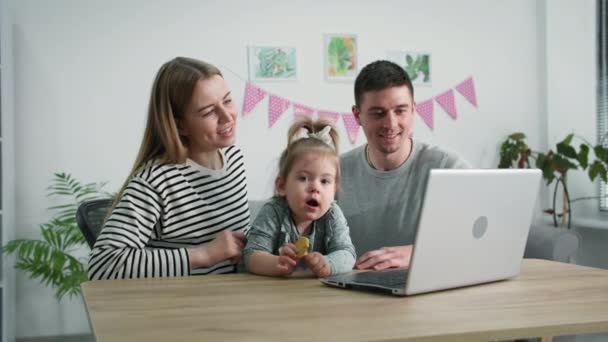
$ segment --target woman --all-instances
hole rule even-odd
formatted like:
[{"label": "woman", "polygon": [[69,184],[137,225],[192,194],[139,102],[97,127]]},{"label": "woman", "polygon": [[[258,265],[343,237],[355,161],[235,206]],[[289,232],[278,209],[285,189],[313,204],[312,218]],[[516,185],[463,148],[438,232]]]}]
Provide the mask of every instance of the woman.
[{"label": "woman", "polygon": [[249,227],[250,217],[248,205],[245,170],[241,151],[234,145],[237,113],[230,91],[219,70],[211,64],[189,58],[177,57],[163,65],[158,72],[152,88],[144,137],[133,168],[118,196],[91,253],[88,272],[90,280],[103,279],[182,276],[193,274],[226,273],[234,272],[244,244],[244,231]]}]

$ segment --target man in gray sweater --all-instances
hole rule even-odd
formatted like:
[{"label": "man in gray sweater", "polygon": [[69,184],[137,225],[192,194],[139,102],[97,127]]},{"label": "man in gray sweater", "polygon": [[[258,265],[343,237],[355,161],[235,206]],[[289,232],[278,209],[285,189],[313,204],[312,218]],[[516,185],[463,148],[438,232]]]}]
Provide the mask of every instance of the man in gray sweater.
[{"label": "man in gray sweater", "polygon": [[377,61],[369,64],[361,70],[355,81],[355,104],[352,108],[354,116],[363,129],[368,143],[341,155],[341,191],[337,199],[350,227],[351,238],[359,257],[355,265],[355,269],[383,269],[393,267],[408,267],[426,185],[430,169],[438,168],[470,168],[469,164],[455,154],[413,139],[412,134],[415,107],[413,86],[406,72],[397,64],[387,61]]}]

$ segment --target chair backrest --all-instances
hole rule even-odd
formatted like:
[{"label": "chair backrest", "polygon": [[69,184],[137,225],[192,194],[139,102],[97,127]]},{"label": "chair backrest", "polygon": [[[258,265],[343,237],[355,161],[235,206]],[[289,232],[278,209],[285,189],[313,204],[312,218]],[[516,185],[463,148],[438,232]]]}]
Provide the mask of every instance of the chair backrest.
[{"label": "chair backrest", "polygon": [[98,199],[96,200],[86,201],[79,205],[76,214],[76,221],[90,248],[92,248],[100,232],[105,218],[113,202],[113,199]]}]

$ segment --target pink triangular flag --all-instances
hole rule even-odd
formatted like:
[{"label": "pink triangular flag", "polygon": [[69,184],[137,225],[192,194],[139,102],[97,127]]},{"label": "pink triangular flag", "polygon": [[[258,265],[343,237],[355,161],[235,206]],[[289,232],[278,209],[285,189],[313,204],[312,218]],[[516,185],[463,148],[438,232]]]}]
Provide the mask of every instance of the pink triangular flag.
[{"label": "pink triangular flag", "polygon": [[357,138],[360,128],[360,126],[356,120],[356,119],[352,113],[343,113],[342,116],[348,135],[351,144],[354,144],[356,142]]},{"label": "pink triangular flag", "polygon": [[318,113],[319,118],[329,121],[334,124],[336,123],[340,115],[340,114],[336,112],[324,111],[319,110]]},{"label": "pink triangular flag", "polygon": [[434,126],[433,114],[434,106],[433,104],[434,102],[432,98],[431,99],[421,102],[417,103],[416,108],[417,111],[427,126],[432,130],[433,130]]},{"label": "pink triangular flag", "polygon": [[313,108],[306,106],[294,103],[293,104],[293,111],[295,119],[299,119],[298,118],[303,116],[312,117],[314,113],[315,110]]},{"label": "pink triangular flag", "polygon": [[253,83],[247,82],[244,97],[243,111],[243,115],[250,113],[255,107],[267,94],[267,92],[260,88],[254,85]]},{"label": "pink triangular flag", "polygon": [[455,89],[465,97],[470,103],[476,107],[477,107],[477,105],[475,89],[472,76],[471,78],[470,76],[469,78],[462,82],[456,86],[455,85]]},{"label": "pink triangular flag", "polygon": [[436,96],[435,99],[439,104],[453,119],[457,119],[457,113],[455,105],[454,96],[453,90],[451,89],[447,91]]},{"label": "pink triangular flag", "polygon": [[286,111],[290,104],[289,100],[271,94],[269,102],[269,128],[272,127],[282,114]]}]

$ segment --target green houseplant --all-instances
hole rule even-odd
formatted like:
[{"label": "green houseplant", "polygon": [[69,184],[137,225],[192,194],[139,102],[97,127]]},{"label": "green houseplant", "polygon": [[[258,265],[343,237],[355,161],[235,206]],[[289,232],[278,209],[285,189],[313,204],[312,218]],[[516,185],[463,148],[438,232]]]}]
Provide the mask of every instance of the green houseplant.
[{"label": "green houseplant", "polygon": [[[552,199],[552,207],[545,210],[545,213],[552,215],[554,227],[562,226],[571,227],[571,204],[575,201],[598,198],[598,196],[593,196],[571,199],[567,183],[568,172],[572,170],[584,170],[592,182],[598,177],[605,182],[608,182],[608,147],[605,147],[604,141],[608,134],[604,135],[598,144],[594,145],[582,138],[571,133],[555,146],[555,150],[550,149],[545,153],[532,150],[525,141],[526,137],[524,133],[518,132],[510,135],[501,143],[499,168],[509,168],[513,167],[522,168],[536,167],[542,170],[542,175],[548,187],[555,181]],[[558,198],[561,194],[563,203],[558,210]],[[573,142],[578,141],[578,149]],[[534,159],[534,166],[529,160]]]},{"label": "green houseplant", "polygon": [[55,295],[59,300],[66,295],[70,297],[80,294],[80,283],[87,280],[86,266],[87,260],[74,256],[75,252],[83,247],[88,248],[85,239],[77,225],[75,216],[77,208],[81,203],[94,199],[111,197],[112,195],[102,190],[106,183],[90,183],[84,184],[73,178],[70,174],[56,172],[48,189],[47,197],[61,199],[61,204],[47,208],[54,213],[52,217],[47,223],[40,224],[40,239],[17,239],[8,242],[2,249],[5,254],[14,254],[16,258],[15,268],[46,285],[55,288]]}]

